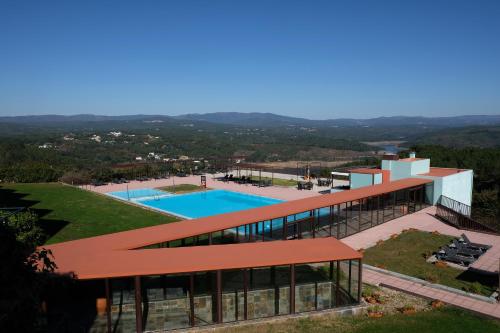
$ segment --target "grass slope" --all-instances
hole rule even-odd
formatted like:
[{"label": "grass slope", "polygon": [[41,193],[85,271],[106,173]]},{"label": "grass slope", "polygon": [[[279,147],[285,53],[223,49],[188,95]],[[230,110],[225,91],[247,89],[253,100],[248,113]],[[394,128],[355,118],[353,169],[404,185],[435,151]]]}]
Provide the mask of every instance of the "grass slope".
[{"label": "grass slope", "polygon": [[318,333],[334,332],[351,333],[451,333],[474,332],[491,333],[500,331],[500,321],[484,318],[456,308],[447,307],[445,308],[422,312],[411,315],[396,314],[385,316],[381,318],[369,318],[365,316],[357,316],[335,317],[331,316],[313,317],[301,319],[292,319],[281,322],[261,324],[234,328],[223,329],[219,330],[224,333],[234,332],[243,333],[269,333],[276,332],[299,333],[313,332]]},{"label": "grass slope", "polygon": [[139,228],[172,222],[178,219],[129,205],[101,195],[81,190],[76,188],[55,183],[46,183],[44,184],[6,184],[0,186],[0,201],[3,206],[23,206],[31,208],[39,214],[42,226],[49,235],[48,244],[94,236]]},{"label": "grass slope", "polygon": [[438,267],[426,261],[424,254],[431,254],[437,251],[440,247],[449,243],[454,238],[444,235],[440,235],[418,231],[409,231],[403,233],[394,239],[390,239],[365,251],[364,256],[365,263],[422,279],[456,288],[489,296],[496,288],[496,277],[490,277],[467,271],[463,271],[452,267]]}]

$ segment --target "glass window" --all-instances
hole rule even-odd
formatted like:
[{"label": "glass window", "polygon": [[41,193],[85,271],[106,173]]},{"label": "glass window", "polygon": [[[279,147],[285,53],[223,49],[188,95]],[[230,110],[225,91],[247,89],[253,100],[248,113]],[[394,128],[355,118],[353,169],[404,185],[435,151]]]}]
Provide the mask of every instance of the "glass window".
[{"label": "glass window", "polygon": [[147,331],[176,329],[190,327],[190,322],[189,317],[190,313],[189,292],[189,275],[163,275],[159,276],[150,276],[142,278],[143,325]]},{"label": "glass window", "polygon": [[134,279],[132,278],[125,278],[121,279],[110,279],[111,301],[111,318],[113,330],[117,332],[125,332],[129,331],[132,332],[136,330],[135,296]]}]

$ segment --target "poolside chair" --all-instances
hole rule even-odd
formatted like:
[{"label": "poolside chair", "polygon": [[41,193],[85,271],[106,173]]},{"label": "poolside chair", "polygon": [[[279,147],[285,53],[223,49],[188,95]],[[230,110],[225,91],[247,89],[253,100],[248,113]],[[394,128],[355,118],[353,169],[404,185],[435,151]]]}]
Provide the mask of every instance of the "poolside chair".
[{"label": "poolside chair", "polygon": [[468,256],[472,256],[477,259],[478,258],[483,254],[485,253],[479,249],[475,249],[469,248],[463,243],[460,243],[458,240],[454,239],[450,245],[448,247],[452,249],[456,249],[458,254],[462,254]]},{"label": "poolside chair", "polygon": [[489,245],[488,245],[476,243],[471,242],[465,234],[462,234],[461,237],[462,242],[466,247],[471,249],[480,250],[483,252],[485,252],[493,246]]},{"label": "poolside chair", "polygon": [[473,256],[469,255],[460,254],[459,255],[458,250],[447,247],[443,247],[436,253],[436,257],[437,259],[454,263],[467,267],[471,264],[476,260]]}]

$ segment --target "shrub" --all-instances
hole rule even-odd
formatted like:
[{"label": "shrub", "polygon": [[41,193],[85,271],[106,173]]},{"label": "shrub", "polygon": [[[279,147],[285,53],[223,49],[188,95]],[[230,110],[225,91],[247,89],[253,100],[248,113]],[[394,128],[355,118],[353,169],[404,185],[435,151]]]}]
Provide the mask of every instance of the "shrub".
[{"label": "shrub", "polygon": [[480,294],[482,290],[482,286],[478,281],[474,282],[469,286],[466,289],[466,291],[472,293],[476,294]]},{"label": "shrub", "polygon": [[438,283],[439,281],[439,277],[435,274],[430,272],[426,272],[424,277],[424,281],[425,280],[432,283]]}]

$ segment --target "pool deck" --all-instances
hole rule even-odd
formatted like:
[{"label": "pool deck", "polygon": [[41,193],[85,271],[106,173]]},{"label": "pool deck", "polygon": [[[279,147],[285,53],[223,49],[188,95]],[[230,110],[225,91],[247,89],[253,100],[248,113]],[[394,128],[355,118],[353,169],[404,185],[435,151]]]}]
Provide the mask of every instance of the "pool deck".
[{"label": "pool deck", "polygon": [[[211,175],[207,175],[207,187],[214,189],[222,189],[237,192],[258,195],[287,201],[292,200],[312,197],[320,195],[319,191],[329,189],[329,187],[319,187],[315,185],[313,190],[299,190],[295,187],[274,186],[264,187],[259,187],[248,184],[239,184],[231,181],[225,182],[214,179]],[[96,187],[88,185],[81,188],[100,193],[105,193],[117,191],[126,191],[128,186],[128,190],[144,188],[153,188],[184,184],[200,185],[200,176],[188,176],[186,177],[171,177],[167,179],[152,180],[140,182],[141,181],[132,181],[127,184],[110,184]],[[344,185],[349,182],[344,181],[340,181],[334,185]],[[221,174],[215,176],[220,178]]]}]

